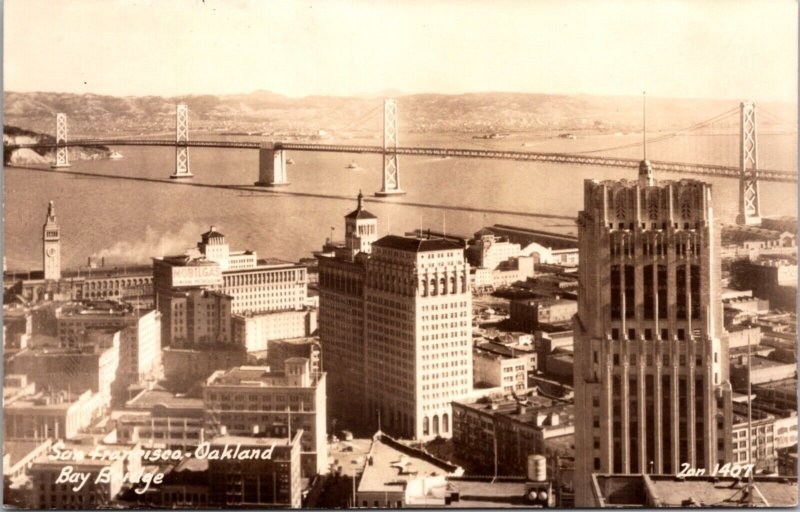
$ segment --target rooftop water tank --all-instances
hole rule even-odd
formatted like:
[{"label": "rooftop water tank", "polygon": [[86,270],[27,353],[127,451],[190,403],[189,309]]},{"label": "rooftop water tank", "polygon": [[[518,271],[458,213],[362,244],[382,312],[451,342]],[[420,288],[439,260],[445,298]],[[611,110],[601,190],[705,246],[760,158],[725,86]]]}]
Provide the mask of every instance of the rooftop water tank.
[{"label": "rooftop water tank", "polygon": [[542,455],[535,454],[537,455],[529,455],[527,463],[527,476],[528,480],[538,482],[543,482],[547,480],[546,458]]}]

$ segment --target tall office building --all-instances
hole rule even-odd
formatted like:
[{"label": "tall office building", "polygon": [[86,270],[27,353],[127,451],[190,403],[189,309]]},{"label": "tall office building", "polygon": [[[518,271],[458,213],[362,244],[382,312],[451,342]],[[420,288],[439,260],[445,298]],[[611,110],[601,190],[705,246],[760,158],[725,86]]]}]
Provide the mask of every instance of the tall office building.
[{"label": "tall office building", "polygon": [[377,218],[362,209],[360,196],[358,208],[345,217],[347,238],[343,244],[328,244],[328,253],[319,256],[320,308],[319,325],[324,369],[329,373],[332,415],[340,417],[355,407],[354,419],[384,430],[400,437],[429,439],[438,435],[449,437],[452,431],[451,401],[466,397],[472,387],[471,295],[469,283],[469,268],[462,245],[444,239],[389,236],[377,239]]},{"label": "tall office building", "polygon": [[366,263],[373,242],[377,240],[377,217],[363,208],[362,201],[363,197],[359,192],[357,208],[345,216],[345,240],[341,243],[328,242],[324,251],[318,255],[319,267],[319,308],[318,327],[322,352],[322,367],[328,372],[330,405],[330,419],[342,420],[347,425],[354,426],[364,422],[366,417],[365,382],[364,283],[366,273]]},{"label": "tall office building", "polygon": [[368,262],[365,282],[366,384],[368,412],[380,413],[381,427],[393,435],[418,439],[430,439],[437,436],[448,437],[452,436],[452,419],[451,402],[465,398],[472,391],[472,348],[471,293],[469,282],[469,264],[465,261],[464,247],[455,242],[442,239],[412,238],[388,235],[375,242]]},{"label": "tall office building", "polygon": [[649,161],[641,162],[638,181],[586,181],[584,185],[584,208],[578,217],[580,254],[578,314],[575,319],[576,477],[576,506],[589,506],[591,473],[639,473],[676,474],[684,463],[710,471],[716,463],[730,460],[730,421],[731,415],[727,336],[723,328],[720,288],[720,241],[711,206],[711,185],[695,180],[654,182]]}]

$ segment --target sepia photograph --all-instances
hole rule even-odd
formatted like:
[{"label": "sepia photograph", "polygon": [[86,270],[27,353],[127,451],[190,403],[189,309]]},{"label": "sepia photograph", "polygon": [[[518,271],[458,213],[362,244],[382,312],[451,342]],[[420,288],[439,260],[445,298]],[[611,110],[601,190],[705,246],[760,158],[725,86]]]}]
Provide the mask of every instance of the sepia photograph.
[{"label": "sepia photograph", "polygon": [[794,0],[91,0],[2,0],[3,254],[3,508],[10,510],[411,509],[797,507],[798,498],[797,418],[798,2]]}]

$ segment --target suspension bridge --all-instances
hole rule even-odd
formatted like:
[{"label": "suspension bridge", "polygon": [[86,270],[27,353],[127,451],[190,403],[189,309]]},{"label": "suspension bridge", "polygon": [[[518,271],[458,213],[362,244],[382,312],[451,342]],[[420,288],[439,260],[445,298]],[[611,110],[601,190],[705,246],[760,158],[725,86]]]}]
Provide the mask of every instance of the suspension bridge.
[{"label": "suspension bridge", "polygon": [[404,147],[398,145],[397,114],[397,102],[390,99],[383,102],[383,146],[326,144],[295,142],[251,142],[189,139],[189,110],[186,104],[176,105],[176,139],[93,138],[68,140],[66,113],[56,114],[56,139],[52,142],[4,145],[6,151],[25,148],[55,150],[54,168],[69,167],[68,148],[86,146],[129,146],[176,147],[175,170],[169,177],[175,179],[186,179],[194,177],[190,170],[189,148],[250,149],[259,151],[259,170],[257,186],[276,187],[289,184],[285,152],[290,151],[383,154],[382,188],[376,192],[377,196],[401,195],[399,159],[400,155],[494,159],[638,169],[641,159],[597,155],[601,153],[624,150],[692,134],[738,114],[739,120],[738,146],[739,166],[651,160],[653,171],[722,177],[738,179],[740,183],[739,214],[737,222],[750,225],[759,224],[761,213],[758,181],[797,183],[797,173],[793,171],[758,168],[756,110],[752,102],[742,102],[738,107],[680,130],[635,143],[571,153],[524,151],[515,151],[491,148]]}]

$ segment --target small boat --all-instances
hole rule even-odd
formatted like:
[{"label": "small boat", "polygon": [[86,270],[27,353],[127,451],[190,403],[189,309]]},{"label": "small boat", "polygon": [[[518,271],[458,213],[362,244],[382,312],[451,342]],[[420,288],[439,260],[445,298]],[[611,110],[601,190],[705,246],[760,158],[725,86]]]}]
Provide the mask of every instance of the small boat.
[{"label": "small boat", "polygon": [[109,154],[109,159],[115,160],[122,159],[125,157],[120,153],[116,151],[112,151],[110,155]]},{"label": "small boat", "polygon": [[358,167],[358,165],[354,162],[356,161],[352,161],[345,167],[348,169],[357,169]]},{"label": "small boat", "polygon": [[291,158],[288,158],[287,160],[286,158],[286,164],[288,165],[292,165],[296,162]]}]

